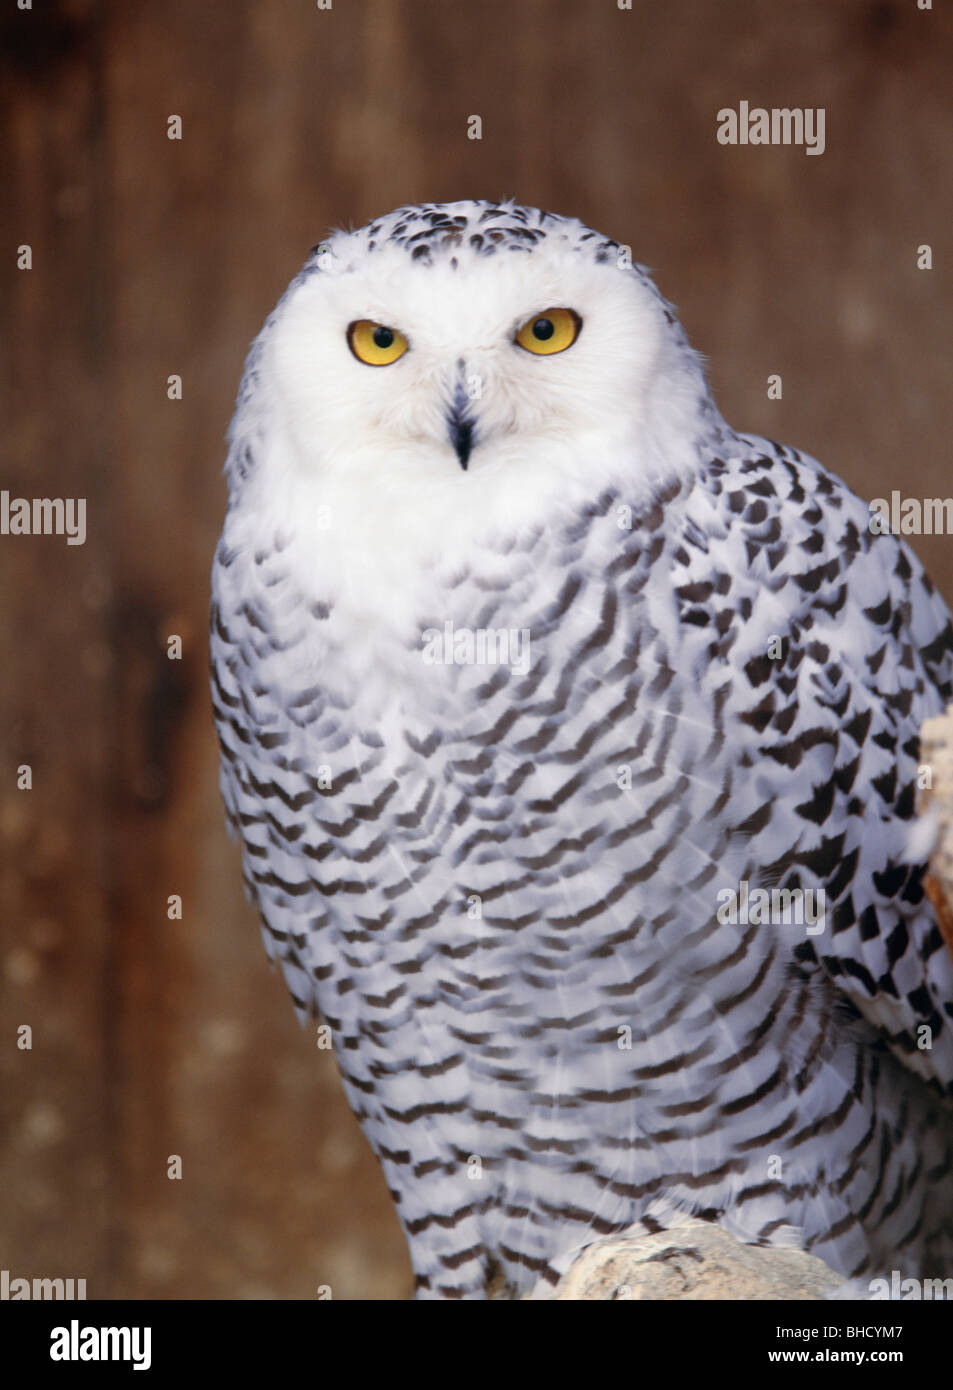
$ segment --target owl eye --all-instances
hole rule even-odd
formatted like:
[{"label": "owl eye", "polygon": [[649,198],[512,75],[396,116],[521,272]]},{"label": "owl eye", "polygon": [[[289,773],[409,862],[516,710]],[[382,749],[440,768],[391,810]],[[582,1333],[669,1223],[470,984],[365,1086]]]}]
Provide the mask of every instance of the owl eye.
[{"label": "owl eye", "polygon": [[581,330],[582,320],[573,310],[566,308],[550,308],[532,317],[516,332],[515,341],[521,348],[538,355],[550,355],[564,351],[575,342]]},{"label": "owl eye", "polygon": [[396,330],[370,320],[358,320],[352,322],[347,328],[347,341],[353,355],[361,362],[373,366],[385,366],[397,361],[407,350],[409,345],[406,338]]}]

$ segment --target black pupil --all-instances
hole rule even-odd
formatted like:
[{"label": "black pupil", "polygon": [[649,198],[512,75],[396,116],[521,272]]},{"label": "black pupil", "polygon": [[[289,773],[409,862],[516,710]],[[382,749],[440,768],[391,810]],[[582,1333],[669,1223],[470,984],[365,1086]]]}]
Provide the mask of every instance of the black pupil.
[{"label": "black pupil", "polygon": [[374,344],[381,349],[387,349],[394,343],[394,335],[393,331],[385,327],[378,327],[374,330],[373,337]]},{"label": "black pupil", "polygon": [[554,330],[554,326],[551,320],[545,317],[541,317],[534,322],[533,327],[533,334],[537,339],[545,341],[552,337]]}]

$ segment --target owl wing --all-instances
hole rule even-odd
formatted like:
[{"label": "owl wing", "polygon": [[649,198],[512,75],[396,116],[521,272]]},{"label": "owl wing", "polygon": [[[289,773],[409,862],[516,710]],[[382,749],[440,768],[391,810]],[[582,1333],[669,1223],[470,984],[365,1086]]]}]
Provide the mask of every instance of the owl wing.
[{"label": "owl wing", "polygon": [[[826,886],[827,908],[824,930],[801,941],[793,952],[802,969],[822,971],[908,1068],[953,1094],[953,966],[923,884],[931,832],[916,811],[920,725],[953,698],[953,628],[948,610],[910,549],[893,535],[872,533],[869,507],[813,460],[782,446],[745,435],[743,456],[728,462],[713,460],[686,511],[681,552],[686,561],[675,583],[683,621],[698,602],[698,582],[714,585],[705,607],[716,625],[710,659],[729,662],[734,673],[729,704],[730,732],[747,772],[744,810],[738,825],[765,884]],[[718,623],[719,593],[733,609],[730,622]]]}]

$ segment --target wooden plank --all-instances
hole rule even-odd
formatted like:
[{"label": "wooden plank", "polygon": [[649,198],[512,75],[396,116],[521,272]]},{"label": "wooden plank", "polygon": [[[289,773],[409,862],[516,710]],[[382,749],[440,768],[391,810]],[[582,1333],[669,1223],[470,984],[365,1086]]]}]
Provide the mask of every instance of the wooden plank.
[{"label": "wooden plank", "polygon": [[[0,536],[0,1000],[0,1265],[15,1277],[85,1279],[89,1298],[111,1290],[114,1260],[109,1213],[116,1175],[111,1144],[113,1094],[110,1083],[111,993],[115,980],[107,925],[109,885],[107,842],[109,732],[115,710],[105,610],[109,600],[110,438],[103,285],[107,224],[101,197],[105,178],[99,22],[93,5],[73,4],[69,20],[48,11],[4,11],[2,80],[6,127],[2,147],[0,318],[4,324],[0,400],[5,442],[0,486],[15,496],[86,499],[87,539],[73,546],[61,535]],[[16,768],[26,763],[32,768],[32,790],[17,790]],[[32,269],[17,269],[17,246],[32,250]],[[32,1028],[32,1050],[17,1048],[17,1029]]]}]

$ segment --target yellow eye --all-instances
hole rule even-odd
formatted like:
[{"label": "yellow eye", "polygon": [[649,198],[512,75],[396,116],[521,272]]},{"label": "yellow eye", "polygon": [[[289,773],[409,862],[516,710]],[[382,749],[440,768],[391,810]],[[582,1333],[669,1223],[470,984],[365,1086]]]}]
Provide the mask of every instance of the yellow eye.
[{"label": "yellow eye", "polygon": [[581,330],[582,320],[573,310],[566,308],[550,308],[528,320],[517,332],[515,340],[519,346],[537,355],[550,355],[564,351],[575,342]]},{"label": "yellow eye", "polygon": [[401,357],[407,350],[409,345],[405,337],[396,330],[370,320],[357,320],[350,324],[347,331],[347,339],[351,352],[360,362],[373,366],[384,366],[389,365]]}]

